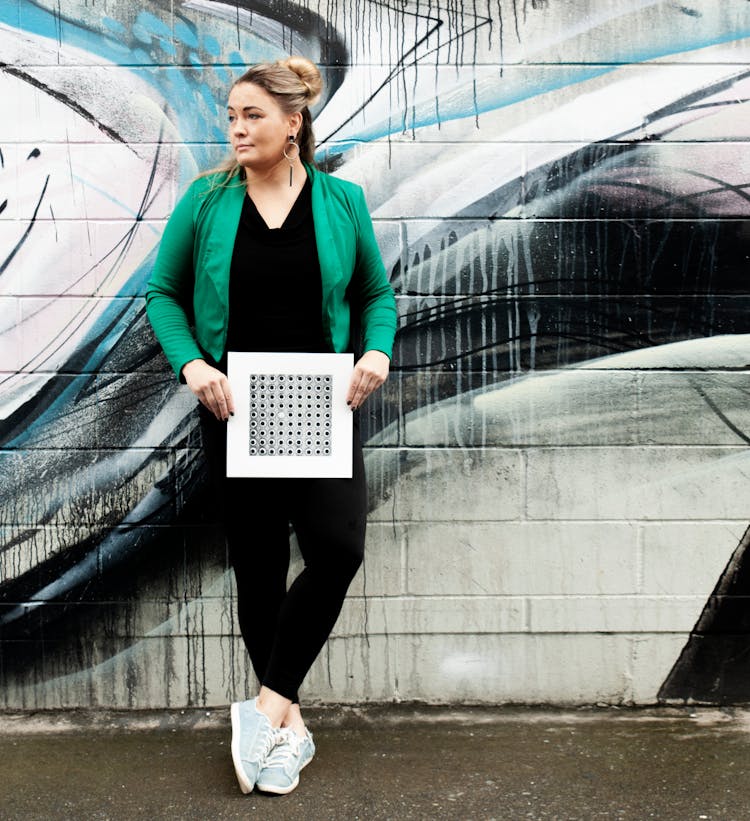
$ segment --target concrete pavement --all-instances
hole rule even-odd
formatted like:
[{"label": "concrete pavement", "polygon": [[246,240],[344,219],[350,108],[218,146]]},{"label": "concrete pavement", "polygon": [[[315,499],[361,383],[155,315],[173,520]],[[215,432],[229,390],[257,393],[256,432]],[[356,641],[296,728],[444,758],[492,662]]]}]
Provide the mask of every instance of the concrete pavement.
[{"label": "concrete pavement", "polygon": [[148,712],[76,711],[41,713],[0,713],[0,817],[6,821],[42,819],[201,819],[326,819],[351,821],[377,819],[563,819],[567,821],[597,819],[667,819],[677,821],[742,821],[750,818],[750,711],[738,709],[678,708],[650,709],[538,709],[428,706],[396,705],[305,709],[304,713],[317,745],[317,756],[303,772],[298,789],[286,796],[240,793],[230,760],[228,709]]}]

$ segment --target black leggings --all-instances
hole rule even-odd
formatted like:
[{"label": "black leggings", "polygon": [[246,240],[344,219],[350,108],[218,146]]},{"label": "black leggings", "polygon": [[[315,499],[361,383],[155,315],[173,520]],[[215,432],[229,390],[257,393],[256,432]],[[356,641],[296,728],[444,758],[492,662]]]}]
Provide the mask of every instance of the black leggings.
[{"label": "black leggings", "polygon": [[[367,506],[367,490],[358,425],[355,415],[352,479],[251,479],[225,478],[226,424],[218,421],[201,406],[200,411],[204,448],[226,531],[230,559],[237,583],[238,619],[241,633],[259,682],[298,704],[298,689],[329,636],[341,611],[345,595],[363,560]],[[289,524],[294,527],[305,567],[286,591],[286,582],[290,559]]]}]

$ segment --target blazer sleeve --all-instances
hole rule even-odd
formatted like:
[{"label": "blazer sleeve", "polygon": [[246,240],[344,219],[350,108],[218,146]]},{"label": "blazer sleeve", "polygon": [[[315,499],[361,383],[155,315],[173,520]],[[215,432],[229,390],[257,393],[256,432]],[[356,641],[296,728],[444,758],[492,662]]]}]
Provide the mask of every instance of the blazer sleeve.
[{"label": "blazer sleeve", "polygon": [[167,359],[180,380],[184,381],[181,372],[184,365],[191,360],[203,357],[191,327],[190,315],[193,298],[194,279],[193,258],[195,235],[193,212],[193,185],[177,203],[164,229],[151,277],[146,290],[146,305],[147,315]]},{"label": "blazer sleeve", "polygon": [[397,326],[397,313],[395,296],[387,275],[375,237],[372,221],[365,200],[364,192],[359,188],[359,200],[357,204],[358,237],[355,275],[357,279],[361,314],[360,318],[362,333],[363,352],[370,350],[380,350],[392,359],[393,344]]}]

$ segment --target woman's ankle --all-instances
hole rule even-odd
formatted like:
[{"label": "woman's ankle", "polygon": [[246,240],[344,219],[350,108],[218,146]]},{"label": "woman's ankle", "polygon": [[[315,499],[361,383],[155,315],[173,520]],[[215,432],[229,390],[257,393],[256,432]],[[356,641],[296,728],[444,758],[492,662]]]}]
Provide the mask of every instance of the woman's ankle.
[{"label": "woman's ankle", "polygon": [[273,727],[278,727],[283,726],[283,722],[288,712],[291,700],[284,697],[267,687],[262,686],[256,702],[258,708],[267,715]]},{"label": "woman's ankle", "polygon": [[306,728],[301,715],[300,707],[298,703],[292,703],[286,713],[282,721],[282,727],[290,727],[299,735],[305,736]]}]

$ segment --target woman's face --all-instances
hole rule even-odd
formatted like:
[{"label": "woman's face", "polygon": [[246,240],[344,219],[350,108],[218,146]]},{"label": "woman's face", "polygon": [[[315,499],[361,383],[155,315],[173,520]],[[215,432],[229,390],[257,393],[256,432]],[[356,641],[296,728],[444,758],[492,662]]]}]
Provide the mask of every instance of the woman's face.
[{"label": "woman's face", "polygon": [[284,160],[283,152],[290,134],[297,135],[302,115],[296,114],[288,115],[284,113],[274,98],[262,88],[251,83],[240,83],[232,88],[228,102],[229,128],[229,139],[237,161],[241,166],[259,170],[269,169]]}]

